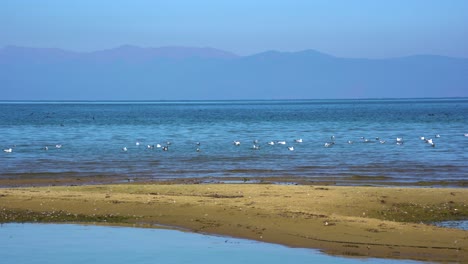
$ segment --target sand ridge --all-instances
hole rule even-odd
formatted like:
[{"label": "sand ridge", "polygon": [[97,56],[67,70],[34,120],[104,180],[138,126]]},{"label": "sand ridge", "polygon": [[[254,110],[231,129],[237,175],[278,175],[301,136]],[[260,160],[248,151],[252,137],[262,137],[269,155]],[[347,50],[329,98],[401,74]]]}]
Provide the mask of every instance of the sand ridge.
[{"label": "sand ridge", "polygon": [[190,231],[231,236],[282,244],[295,247],[318,248],[329,254],[462,262],[468,261],[468,231],[435,227],[425,223],[433,221],[468,218],[468,189],[457,188],[354,187],[260,184],[117,184],[111,185],[34,187],[28,188],[0,188],[0,222],[20,221],[83,222],[102,222],[143,226],[152,226],[158,224],[183,228]]}]

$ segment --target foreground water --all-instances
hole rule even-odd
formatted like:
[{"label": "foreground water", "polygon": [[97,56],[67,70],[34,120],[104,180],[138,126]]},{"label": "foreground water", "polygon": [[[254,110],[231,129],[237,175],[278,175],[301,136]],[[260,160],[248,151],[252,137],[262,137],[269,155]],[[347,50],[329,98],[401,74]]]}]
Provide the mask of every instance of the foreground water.
[{"label": "foreground water", "polygon": [[[157,179],[168,178],[213,177],[305,177],[314,181],[331,180],[344,184],[351,180],[361,179],[378,184],[393,182],[414,184],[427,181],[464,184],[468,173],[468,129],[468,99],[417,99],[413,100],[324,100],[300,101],[119,102],[0,102],[0,148],[12,149],[12,153],[0,152],[0,178],[33,177],[55,177],[122,176]],[[419,138],[432,139],[433,145]],[[402,144],[397,144],[396,137],[402,138]],[[241,144],[237,147],[232,142],[238,140]],[[302,144],[293,141],[302,138]],[[254,143],[260,149],[253,149]],[[167,145],[168,151],[161,150]],[[277,141],[287,141],[284,145]],[[333,143],[328,148],[325,143]],[[295,147],[291,152],[287,147]]]},{"label": "foreground water", "polygon": [[413,261],[404,261],[377,259],[353,258],[334,257],[323,254],[315,250],[291,248],[277,245],[246,240],[189,233],[171,230],[113,227],[54,224],[5,224],[0,226],[0,258],[3,263],[46,263],[50,264],[59,263],[200,263],[208,264],[231,263],[306,263],[420,263]]}]

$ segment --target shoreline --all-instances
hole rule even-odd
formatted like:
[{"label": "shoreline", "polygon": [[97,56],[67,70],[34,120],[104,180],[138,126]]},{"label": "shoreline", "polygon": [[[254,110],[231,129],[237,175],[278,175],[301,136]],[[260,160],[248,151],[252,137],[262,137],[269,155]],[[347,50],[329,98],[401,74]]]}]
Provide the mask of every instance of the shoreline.
[{"label": "shoreline", "polygon": [[464,188],[468,187],[468,180],[450,181],[443,180],[435,181],[404,182],[398,181],[389,181],[387,177],[369,176],[362,176],[356,175],[345,178],[341,177],[321,177],[319,181],[317,178],[299,177],[293,177],[289,176],[285,177],[237,177],[233,176],[221,177],[205,177],[183,178],[159,178],[137,177],[110,176],[56,177],[47,176],[43,177],[24,177],[20,176],[0,178],[0,188],[33,187],[58,186],[78,186],[108,184],[234,184],[268,184],[291,185],[309,185],[332,186],[363,186],[386,187],[419,188]]},{"label": "shoreline", "polygon": [[391,258],[436,261],[452,261],[463,262],[468,260],[468,231],[438,227],[424,223],[447,220],[468,219],[468,188],[431,188],[301,185],[271,184],[228,184],[222,183],[200,184],[196,181],[182,183],[146,183],[134,182],[117,184],[0,188],[0,222],[51,222],[58,223],[75,222],[150,227],[154,225],[175,227],[194,232],[243,238],[297,247],[318,249],[331,255]]}]

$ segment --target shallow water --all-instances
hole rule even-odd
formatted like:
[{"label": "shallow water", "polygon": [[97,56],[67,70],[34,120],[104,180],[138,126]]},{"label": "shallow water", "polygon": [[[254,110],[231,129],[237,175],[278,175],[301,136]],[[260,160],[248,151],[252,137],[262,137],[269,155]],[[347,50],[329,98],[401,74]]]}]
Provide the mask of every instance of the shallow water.
[{"label": "shallow water", "polygon": [[439,222],[435,223],[435,225],[443,227],[453,228],[457,229],[466,230],[468,231],[468,220],[461,220],[459,221],[447,221]]},{"label": "shallow water", "polygon": [[67,224],[2,224],[0,228],[0,258],[3,263],[46,263],[50,264],[59,263],[174,263],[202,263],[206,264],[253,263],[338,263],[342,264],[353,263],[422,263],[420,262],[395,260],[348,258],[329,256],[315,250],[291,248],[278,245],[233,238],[203,235],[170,230],[117,227],[90,226]]},{"label": "shallow water", "polygon": [[[415,184],[420,181],[466,182],[468,171],[468,138],[463,135],[468,132],[468,99],[407,99],[403,100],[341,100],[273,101],[102,102],[6,102],[0,103],[0,148],[14,148],[12,153],[0,152],[0,177],[81,177],[99,175],[107,176],[124,175],[130,177],[158,179],[166,178],[215,177],[264,177],[287,176],[304,177],[316,181],[332,177],[334,181],[344,183],[358,179],[385,185],[386,181]],[[168,152],[160,148],[148,149],[147,145],[166,144],[167,140],[171,142]],[[434,140],[435,148],[420,139],[421,135]],[[269,141],[277,142],[285,140],[287,145],[267,145]],[[331,140],[333,135],[335,144],[327,148],[323,145]],[[396,145],[396,137],[403,137],[404,144]],[[259,150],[252,150],[254,140],[258,140]],[[241,146],[233,146],[233,140],[241,140]],[[303,138],[303,143],[295,143],[294,139]],[[288,151],[287,146],[293,146],[295,151]],[[62,148],[56,148],[55,144],[61,144]]]}]

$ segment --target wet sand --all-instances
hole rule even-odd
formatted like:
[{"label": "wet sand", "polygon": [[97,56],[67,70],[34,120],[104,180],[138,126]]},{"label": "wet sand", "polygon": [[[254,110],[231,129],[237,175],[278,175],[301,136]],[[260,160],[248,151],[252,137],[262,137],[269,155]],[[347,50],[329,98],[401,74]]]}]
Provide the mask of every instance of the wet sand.
[{"label": "wet sand", "polygon": [[196,182],[166,184],[138,183],[66,186],[0,188],[0,222],[85,222],[132,225],[147,227],[163,225],[204,233],[224,235],[300,247],[321,249],[328,254],[441,261],[468,262],[468,231],[436,227],[425,223],[456,219],[468,219],[468,188],[424,188],[332,186],[319,185],[237,184],[191,184]]},{"label": "wet sand", "polygon": [[5,187],[18,187],[49,186],[72,185],[87,185],[124,183],[157,184],[178,184],[235,183],[250,183],[273,184],[298,185],[317,185],[340,186],[367,186],[420,187],[446,187],[459,188],[468,186],[468,180],[450,181],[441,180],[410,182],[400,181],[384,176],[377,177],[375,176],[360,176],[356,175],[347,177],[338,177],[324,176],[319,178],[285,176],[265,177],[202,177],[180,178],[156,178],[140,177],[108,176],[110,175],[100,176],[66,177],[58,176],[44,175],[40,177],[19,174],[13,176],[0,178],[0,188]]}]

